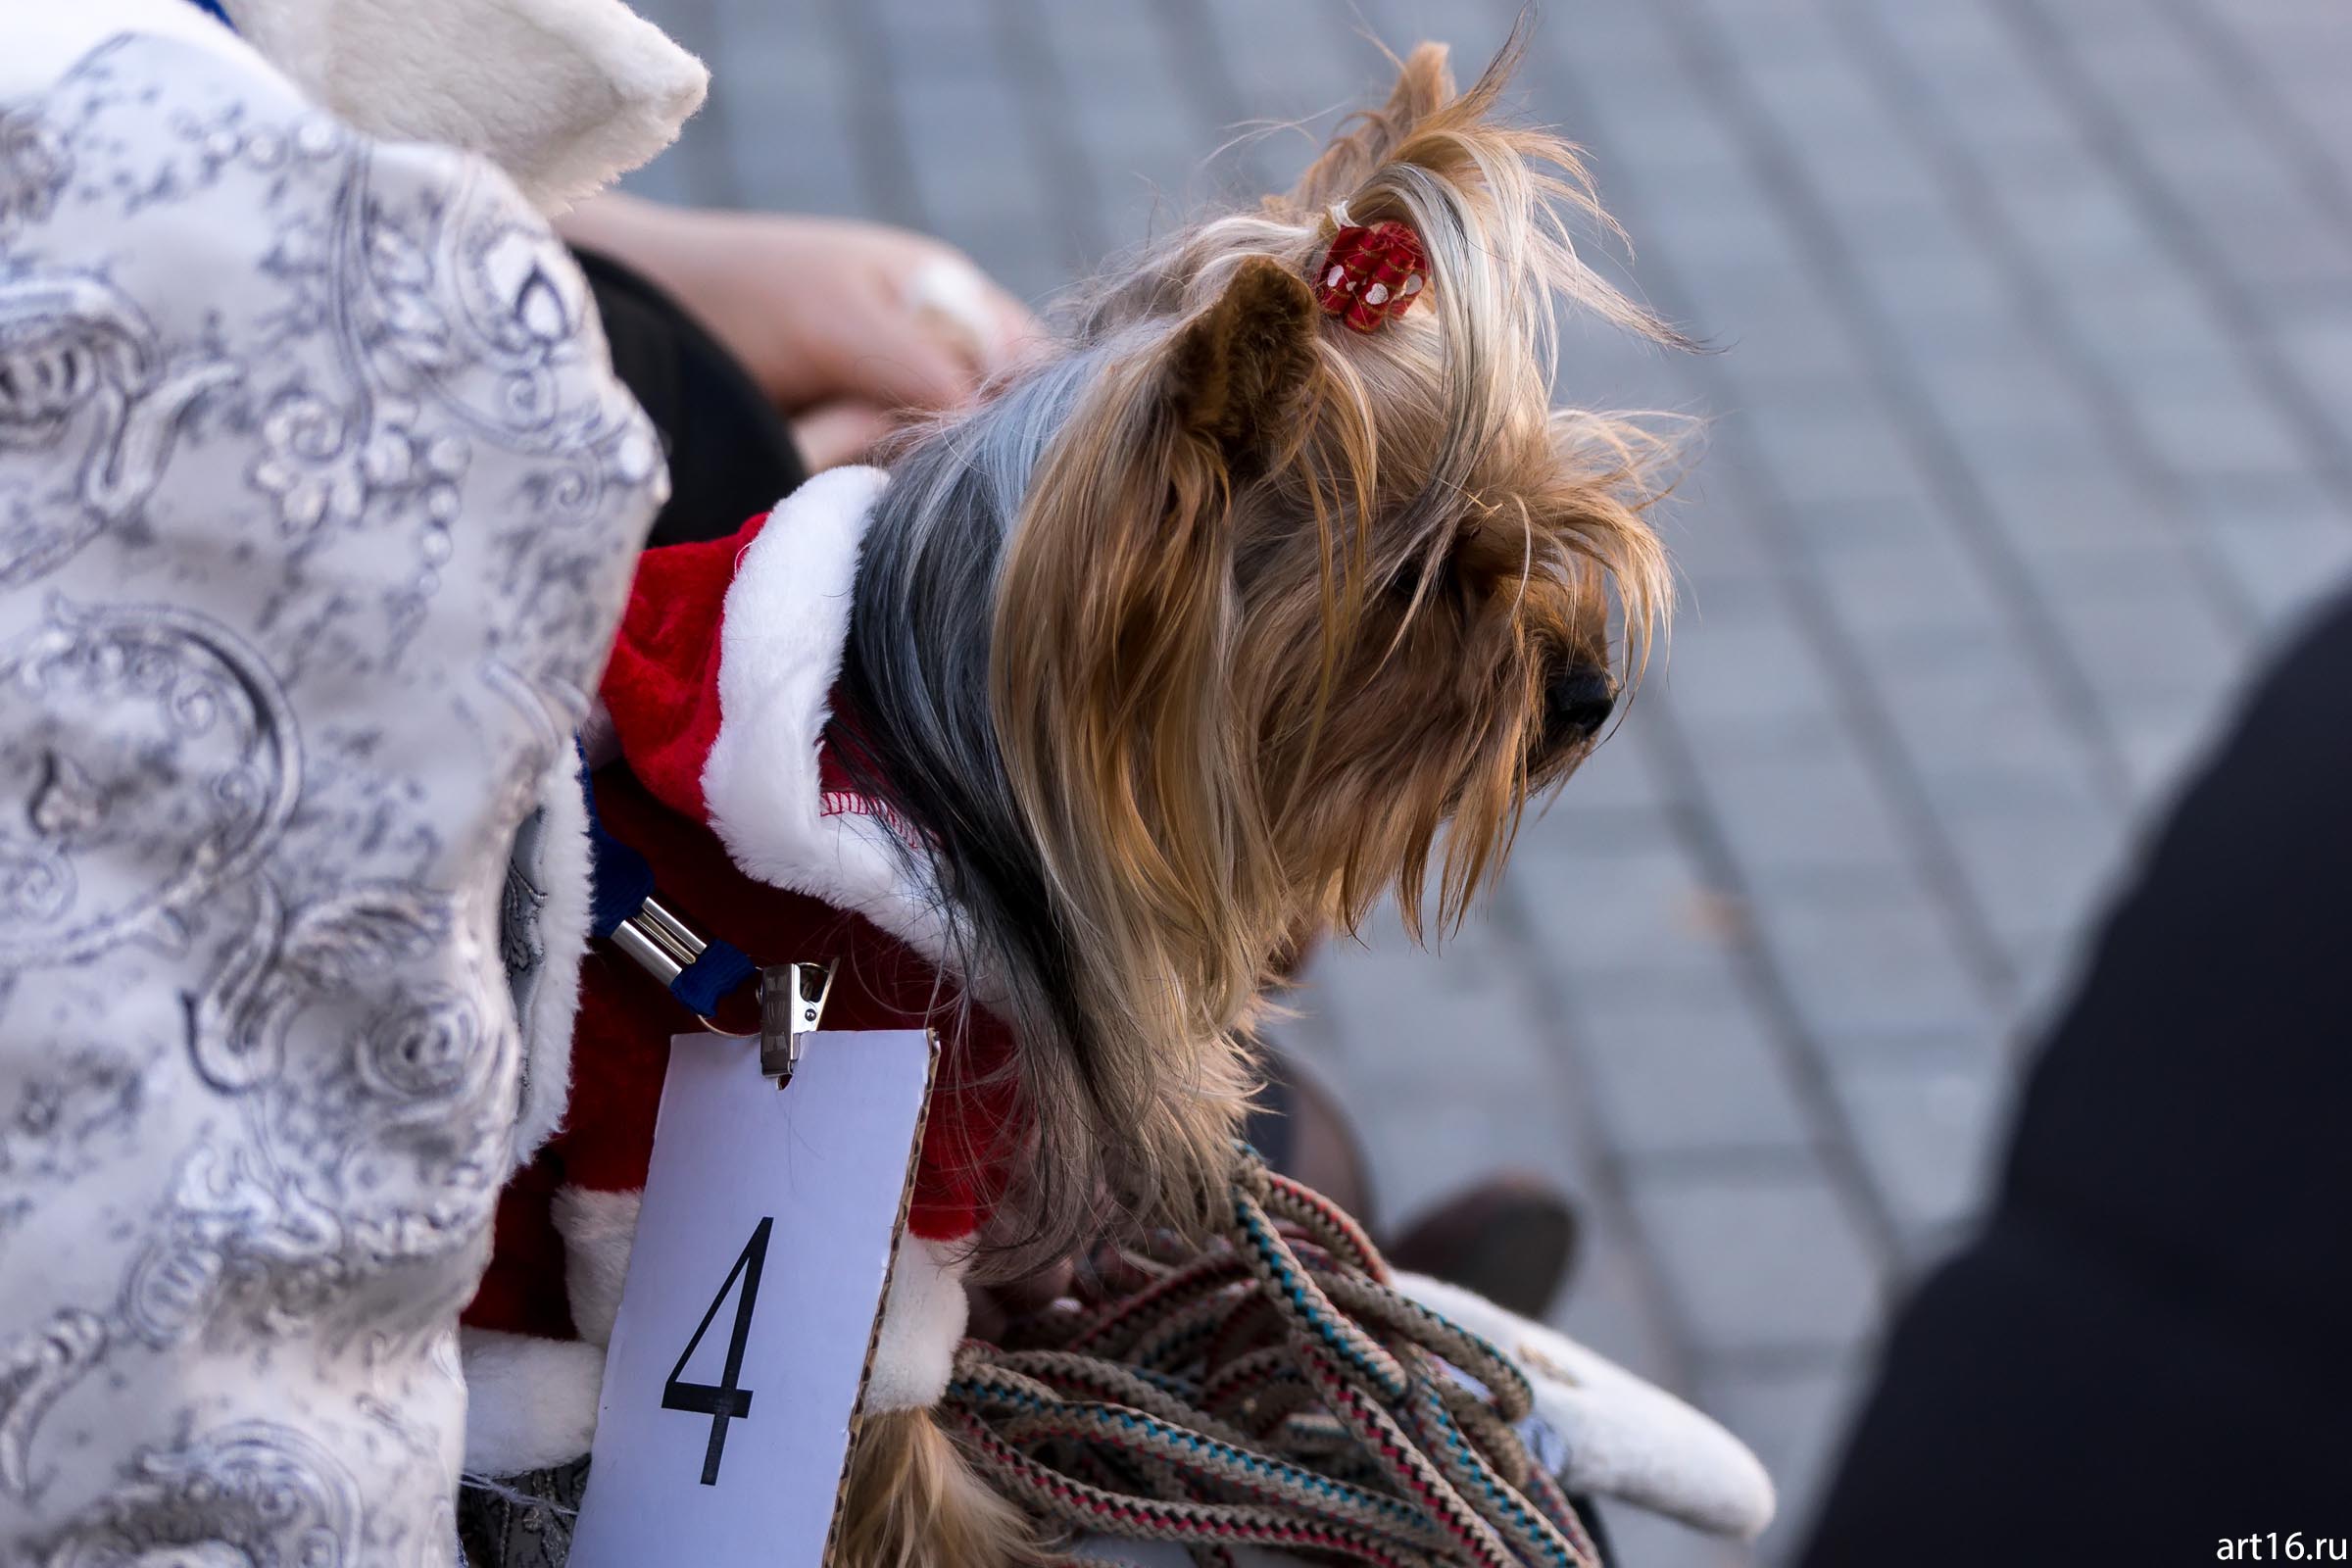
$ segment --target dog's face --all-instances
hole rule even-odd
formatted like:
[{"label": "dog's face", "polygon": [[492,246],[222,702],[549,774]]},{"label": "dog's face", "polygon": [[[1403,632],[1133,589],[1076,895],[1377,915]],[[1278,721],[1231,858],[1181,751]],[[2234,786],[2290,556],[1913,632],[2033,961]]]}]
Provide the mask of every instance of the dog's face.
[{"label": "dog's face", "polygon": [[[999,598],[996,691],[1008,759],[1047,819],[1076,827],[1061,850],[1104,869],[1065,873],[1128,908],[1152,908],[1173,963],[1201,1026],[1230,1027],[1286,942],[1331,921],[1351,924],[1390,890],[1415,914],[1441,838],[1440,917],[1456,916],[1505,851],[1525,804],[1588,755],[1670,598],[1662,551],[1642,516],[1661,451],[1637,425],[1550,408],[1553,313],[1565,295],[1646,332],[1658,330],[1573,257],[1563,220],[1596,212],[1568,147],[1494,119],[1501,66],[1457,98],[1436,48],[1407,61],[1393,98],[1333,144],[1287,196],[1174,237],[1096,299],[1076,346],[1102,366],[1032,483]],[[1364,333],[1320,311],[1309,286],[1342,220],[1407,224],[1427,255],[1427,286],[1406,311]]]},{"label": "dog's face", "polygon": [[[1598,738],[1639,652],[1659,590],[1655,543],[1623,493],[1642,453],[1608,451],[1595,467],[1583,423],[1551,417],[1537,385],[1494,410],[1494,424],[1475,438],[1453,435],[1428,417],[1374,416],[1373,496],[1354,603],[1325,604],[1323,551],[1282,484],[1267,485],[1244,533],[1238,579],[1243,613],[1236,703],[1257,716],[1260,784],[1273,808],[1288,901],[1301,923],[1352,925],[1381,894],[1394,891],[1413,922],[1438,843],[1446,845],[1437,895],[1441,922],[1457,916],[1503,855],[1525,804],[1573,770]],[[1617,621],[1629,618],[1637,644],[1628,654],[1611,636]]]}]

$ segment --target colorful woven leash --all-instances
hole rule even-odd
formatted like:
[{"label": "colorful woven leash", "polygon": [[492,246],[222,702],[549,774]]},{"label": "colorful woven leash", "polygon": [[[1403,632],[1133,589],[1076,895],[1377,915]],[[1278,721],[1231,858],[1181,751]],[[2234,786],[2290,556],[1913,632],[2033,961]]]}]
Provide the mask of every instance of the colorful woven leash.
[{"label": "colorful woven leash", "polygon": [[1135,1262],[1155,1276],[1142,1290],[1103,1307],[1033,1318],[1006,1348],[966,1342],[941,1413],[993,1483],[1044,1521],[1079,1534],[1181,1543],[1200,1563],[1231,1566],[1230,1547],[1250,1544],[1391,1568],[1595,1568],[1600,1557],[1555,1480],[1531,1457],[1514,1427],[1533,1405],[1526,1379],[1496,1348],[1399,1295],[1372,1244],[1344,1212],[1244,1150],[1225,1235],[1176,1266]]}]

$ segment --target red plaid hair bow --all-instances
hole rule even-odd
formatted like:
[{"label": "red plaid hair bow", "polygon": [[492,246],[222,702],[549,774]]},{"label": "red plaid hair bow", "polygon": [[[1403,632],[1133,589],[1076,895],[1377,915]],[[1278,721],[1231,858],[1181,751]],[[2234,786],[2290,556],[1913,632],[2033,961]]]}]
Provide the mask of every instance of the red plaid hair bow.
[{"label": "red plaid hair bow", "polygon": [[1325,313],[1341,317],[1346,325],[1358,332],[1371,332],[1390,318],[1405,313],[1424,286],[1427,261],[1415,231],[1399,221],[1384,221],[1369,225],[1343,225],[1334,237],[1315,281],[1315,297]]}]

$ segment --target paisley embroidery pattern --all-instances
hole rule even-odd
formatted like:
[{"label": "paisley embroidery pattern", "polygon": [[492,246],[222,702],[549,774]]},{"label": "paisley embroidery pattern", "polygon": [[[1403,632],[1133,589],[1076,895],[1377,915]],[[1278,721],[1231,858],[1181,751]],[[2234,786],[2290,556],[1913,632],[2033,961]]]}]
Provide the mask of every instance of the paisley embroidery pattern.
[{"label": "paisley embroidery pattern", "polygon": [[451,1344],[514,1153],[522,1051],[501,948],[535,948],[536,887],[504,883],[509,851],[585,710],[643,530],[665,488],[657,439],[612,372],[583,283],[560,245],[495,172],[450,151],[371,143],[317,112],[253,61],[131,34],[100,47],[37,99],[0,103],[0,1558],[75,1568],[148,1561],[334,1564],[450,1560],[464,1394]]},{"label": "paisley embroidery pattern", "polygon": [[105,1324],[95,1314],[67,1308],[37,1333],[23,1336],[0,1355],[0,1494],[29,1492],[26,1447],[31,1432],[43,1413],[71,1383],[98,1359],[108,1340]]},{"label": "paisley embroidery pattern", "polygon": [[[75,962],[138,936],[172,947],[184,937],[183,916],[222,883],[243,874],[278,841],[295,807],[302,766],[291,708],[259,655],[219,622],[163,605],[80,608],[52,595],[45,624],[0,650],[0,689],[32,722],[0,731],[0,776],[33,781],[21,811],[0,815],[0,965]],[[84,877],[76,866],[91,858],[108,861],[112,875]]]},{"label": "paisley embroidery pattern", "polygon": [[233,1424],[182,1447],[152,1450],[138,1460],[135,1476],[105,1499],[91,1518],[68,1531],[44,1560],[50,1568],[114,1568],[132,1563],[299,1565],[303,1568],[338,1568],[358,1560],[363,1511],[359,1488],[351,1474],[298,1430],[270,1422]]},{"label": "paisley embroidery pattern", "polygon": [[0,587],[30,579],[85,544],[102,528],[134,517],[158,484],[181,421],[199,398],[239,378],[240,367],[199,351],[167,366],[151,326],[129,301],[95,277],[66,273],[0,284],[0,449],[68,452],[73,458],[39,493],[0,491]]}]

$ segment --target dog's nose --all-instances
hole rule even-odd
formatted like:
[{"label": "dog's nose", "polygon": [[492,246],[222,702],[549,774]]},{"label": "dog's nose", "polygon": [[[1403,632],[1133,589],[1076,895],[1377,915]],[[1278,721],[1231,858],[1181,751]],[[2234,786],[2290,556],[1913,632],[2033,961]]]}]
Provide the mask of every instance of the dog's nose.
[{"label": "dog's nose", "polygon": [[1546,693],[1547,738],[1556,746],[1590,740],[1612,713],[1618,690],[1617,684],[1604,667],[1591,664],[1573,665],[1554,678]]}]

